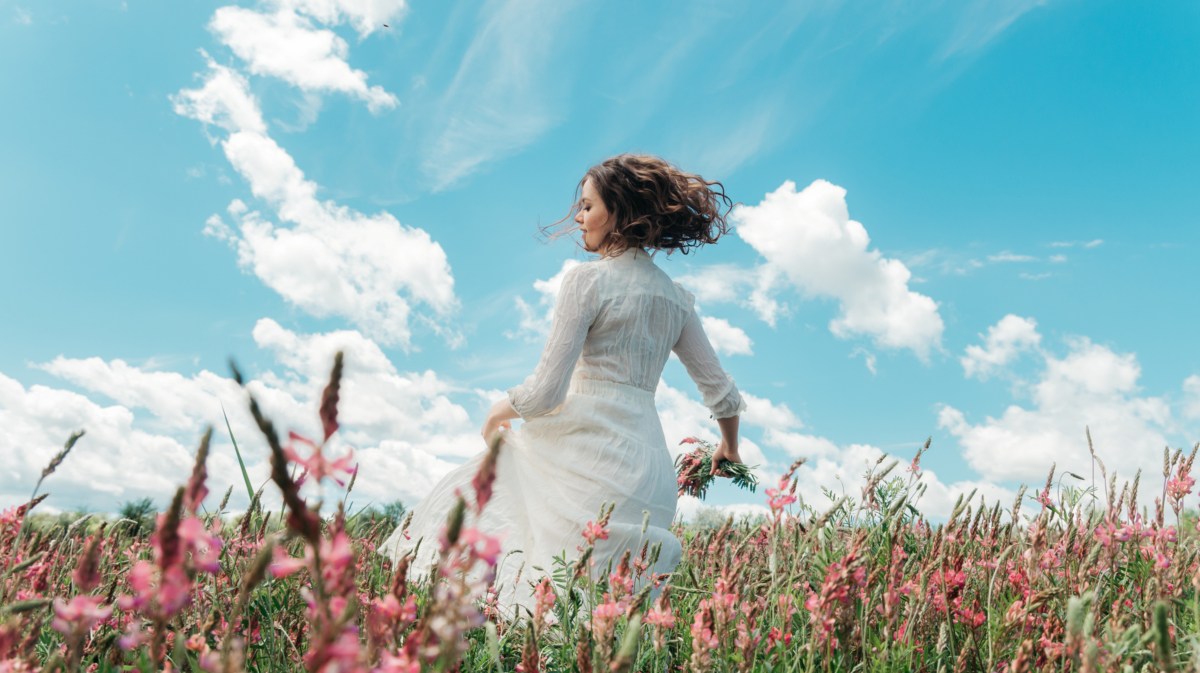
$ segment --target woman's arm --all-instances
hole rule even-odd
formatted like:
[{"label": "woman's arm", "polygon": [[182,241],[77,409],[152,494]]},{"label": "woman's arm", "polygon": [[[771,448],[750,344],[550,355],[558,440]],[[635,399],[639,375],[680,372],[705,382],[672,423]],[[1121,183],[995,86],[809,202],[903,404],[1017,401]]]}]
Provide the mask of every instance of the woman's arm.
[{"label": "woman's arm", "polygon": [[511,420],[521,417],[511,405],[509,398],[505,397],[497,401],[491,408],[482,428],[481,434],[486,442],[490,443],[494,435],[502,428],[506,430],[511,429]]},{"label": "woman's arm", "polygon": [[742,463],[738,447],[738,436],[739,416],[717,419],[722,438],[712,458],[711,474],[718,476],[728,476],[723,470],[719,469],[719,465],[722,460],[727,460],[734,463]]},{"label": "woman's arm", "polygon": [[741,463],[738,441],[739,415],[745,408],[745,403],[733,380],[723,369],[696,313],[692,309],[673,349],[695,383],[702,396],[703,402],[711,411],[721,430],[722,439],[713,456],[713,474],[722,474],[718,467],[722,460]]}]

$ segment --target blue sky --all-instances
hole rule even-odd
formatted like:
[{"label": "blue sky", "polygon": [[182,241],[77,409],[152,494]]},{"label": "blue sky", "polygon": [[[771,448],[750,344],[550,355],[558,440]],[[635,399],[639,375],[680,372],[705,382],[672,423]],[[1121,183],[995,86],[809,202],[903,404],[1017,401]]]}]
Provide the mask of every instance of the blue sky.
[{"label": "blue sky", "polygon": [[[542,241],[537,228],[566,215],[578,177],[592,164],[622,151],[652,152],[723,183],[739,206],[730,234],[717,245],[658,263],[695,292],[723,362],[753,403],[743,422],[745,455],[771,476],[802,456],[801,489],[816,506],[823,486],[856,494],[864,464],[885,453],[907,461],[930,435],[924,506],[935,516],[972,488],[1010,503],[1017,484],[1042,480],[1051,463],[1087,474],[1086,425],[1104,462],[1124,475],[1160,465],[1163,446],[1190,447],[1200,436],[1200,355],[1195,347],[1195,256],[1200,239],[1200,74],[1195,57],[1200,11],[1194,3],[1030,2],[760,4],[506,1],[483,3],[299,0],[262,3],[0,2],[0,164],[6,245],[0,246],[0,422],[0,505],[22,501],[41,468],[73,428],[90,431],[48,486],[55,507],[109,510],[136,496],[165,500],[185,474],[200,429],[227,408],[236,433],[250,449],[252,477],[265,479],[267,465],[224,362],[236,356],[282,424],[315,433],[315,402],[335,348],[347,348],[350,364],[342,442],[356,449],[364,469],[356,502],[416,501],[447,468],[479,449],[477,429],[490,402],[533,369],[563,262],[587,258],[570,240]],[[715,433],[679,363],[671,362],[658,398],[668,436]],[[231,447],[222,439],[213,460],[214,483],[237,483]],[[738,508],[762,498],[720,487],[708,503]]]}]

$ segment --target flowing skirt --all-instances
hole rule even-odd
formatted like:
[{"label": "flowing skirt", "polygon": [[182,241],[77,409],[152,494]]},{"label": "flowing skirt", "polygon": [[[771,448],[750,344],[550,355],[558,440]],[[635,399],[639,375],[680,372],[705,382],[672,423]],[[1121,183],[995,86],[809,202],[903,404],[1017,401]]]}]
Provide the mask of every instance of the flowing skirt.
[{"label": "flowing skirt", "polygon": [[[608,526],[609,538],[597,541],[592,557],[595,577],[617,563],[627,548],[636,557],[648,541],[650,549],[662,545],[657,561],[649,567],[639,585],[654,574],[673,572],[683,554],[679,540],[670,532],[677,500],[676,475],[654,402],[654,392],[618,383],[574,378],[563,405],[549,415],[536,417],[505,433],[498,455],[493,495],[480,516],[467,524],[502,539],[502,551],[496,574],[497,605],[502,615],[512,618],[520,607],[533,610],[533,584],[554,571],[554,557],[564,555],[569,564],[578,558],[585,523],[597,520],[605,503],[615,505]],[[397,530],[378,550],[395,561],[412,550],[423,537],[418,554],[410,566],[410,578],[425,579],[438,554],[439,539],[459,491],[470,503],[475,500],[471,484],[486,452],[482,452],[447,474],[415,508],[406,538]]]}]

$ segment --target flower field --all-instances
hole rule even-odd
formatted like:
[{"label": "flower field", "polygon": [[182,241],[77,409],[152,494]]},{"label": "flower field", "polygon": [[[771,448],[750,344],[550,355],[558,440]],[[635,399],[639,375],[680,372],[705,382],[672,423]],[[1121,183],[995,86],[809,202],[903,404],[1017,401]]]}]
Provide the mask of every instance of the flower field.
[{"label": "flower field", "polygon": [[[0,671],[521,671],[1200,671],[1200,536],[1183,506],[1193,489],[1192,465],[1198,451],[1165,453],[1161,478],[1118,485],[1096,458],[1101,478],[1096,490],[1056,486],[1053,469],[1043,488],[1006,506],[973,507],[963,498],[945,524],[931,525],[914,505],[921,493],[920,451],[910,466],[878,464],[866,476],[859,497],[818,504],[798,501],[793,467],[764,493],[771,516],[713,527],[681,526],[684,560],[670,578],[645,576],[652,549],[633,550],[614,568],[594,567],[587,558],[607,537],[603,511],[582,530],[579,548],[546,578],[527,577],[536,587],[534,609],[514,621],[499,616],[487,579],[498,560],[498,541],[471,527],[473,515],[489,501],[496,443],[475,482],[472,505],[461,499],[441,540],[436,582],[409,582],[406,561],[395,567],[374,550],[395,525],[302,499],[297,480],[352,479],[349,457],[328,458],[324,442],[280,435],[251,398],[251,408],[272,454],[272,487],[282,495],[283,510],[265,511],[257,494],[248,511],[233,515],[207,497],[205,463],[211,431],[203,436],[192,475],[151,531],[97,518],[56,526],[35,515],[41,497],[0,514]],[[326,441],[337,429],[340,356],[320,406]],[[73,439],[42,476],[67,459]]]}]

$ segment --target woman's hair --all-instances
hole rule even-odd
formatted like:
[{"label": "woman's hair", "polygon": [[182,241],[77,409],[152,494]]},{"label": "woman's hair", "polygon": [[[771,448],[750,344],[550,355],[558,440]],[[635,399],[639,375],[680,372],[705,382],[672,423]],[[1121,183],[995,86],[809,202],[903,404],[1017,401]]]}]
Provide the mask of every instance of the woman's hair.
[{"label": "woman's hair", "polygon": [[[687,254],[689,249],[716,242],[727,230],[726,217],[733,204],[719,181],[708,181],[696,174],[686,173],[654,155],[622,154],[610,158],[589,169],[577,185],[575,202],[567,216],[550,226],[573,219],[579,208],[579,194],[589,177],[614,222],[614,227],[600,247],[617,252],[633,247],[674,250]],[[558,235],[573,230],[565,227]]]}]

